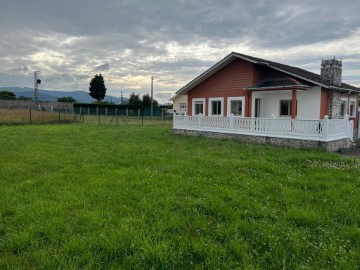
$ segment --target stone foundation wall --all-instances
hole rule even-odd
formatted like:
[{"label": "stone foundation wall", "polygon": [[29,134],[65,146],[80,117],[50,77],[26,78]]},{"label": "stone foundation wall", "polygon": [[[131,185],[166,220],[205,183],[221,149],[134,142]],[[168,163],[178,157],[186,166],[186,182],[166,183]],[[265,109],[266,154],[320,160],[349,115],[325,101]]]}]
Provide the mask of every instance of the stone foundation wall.
[{"label": "stone foundation wall", "polygon": [[178,129],[172,129],[172,133],[175,134],[191,136],[204,137],[223,139],[231,139],[257,144],[267,144],[295,148],[316,149],[320,149],[325,151],[334,152],[345,149],[353,147],[353,142],[349,139],[345,139],[337,140],[329,142],[325,142],[312,140],[306,140],[285,138],[281,138],[265,136],[258,136],[238,134],[223,133],[219,132],[201,131],[188,130]]}]

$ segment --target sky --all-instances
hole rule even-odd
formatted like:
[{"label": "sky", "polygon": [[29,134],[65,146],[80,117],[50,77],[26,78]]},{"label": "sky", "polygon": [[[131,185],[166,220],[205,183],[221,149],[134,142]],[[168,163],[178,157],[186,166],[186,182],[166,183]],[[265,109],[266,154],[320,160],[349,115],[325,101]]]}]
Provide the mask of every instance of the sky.
[{"label": "sky", "polygon": [[41,88],[51,90],[88,90],[91,78],[99,72],[103,75],[109,95],[128,97],[133,92],[143,95],[150,92],[152,75],[154,78],[154,98],[165,104],[176,91],[226,56],[232,51],[302,68],[319,74],[321,59],[331,59],[335,57],[343,60],[343,82],[360,87],[360,0],[302,0],[267,0],[75,0],[1,0],[0,17],[0,87],[12,86],[33,88],[33,72],[40,69],[42,82]]}]

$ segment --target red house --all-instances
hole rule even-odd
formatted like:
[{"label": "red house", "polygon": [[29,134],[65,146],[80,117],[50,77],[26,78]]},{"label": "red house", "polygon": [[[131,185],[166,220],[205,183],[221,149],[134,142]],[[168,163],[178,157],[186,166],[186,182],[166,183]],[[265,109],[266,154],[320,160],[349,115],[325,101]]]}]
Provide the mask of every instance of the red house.
[{"label": "red house", "polygon": [[[342,62],[334,59],[321,61],[321,74],[316,74],[299,68],[233,52],[179,90],[173,98],[175,110],[181,109],[186,115],[195,116],[226,118],[231,116],[236,119],[243,118],[293,120],[314,120],[318,121],[325,118],[334,119],[349,118],[353,126],[353,130],[357,133],[357,106],[360,89],[342,82]],[[221,121],[217,119],[211,121]]]}]

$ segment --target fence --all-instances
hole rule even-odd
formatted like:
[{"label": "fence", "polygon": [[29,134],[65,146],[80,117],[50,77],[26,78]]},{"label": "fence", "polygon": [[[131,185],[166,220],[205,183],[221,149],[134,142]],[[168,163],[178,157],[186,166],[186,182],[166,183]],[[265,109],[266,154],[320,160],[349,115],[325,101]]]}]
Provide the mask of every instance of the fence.
[{"label": "fence", "polygon": [[150,116],[151,114],[150,110],[144,109],[115,108],[100,107],[75,107],[76,118],[78,122],[87,123],[102,124],[125,125],[172,125],[173,121],[172,113],[170,113],[164,109],[158,109],[153,111],[153,116]]},{"label": "fence", "polygon": [[182,129],[208,131],[213,131],[217,132],[243,134],[247,135],[264,136],[310,140],[331,141],[346,138],[353,140],[353,121],[349,121],[348,116],[343,119],[330,119],[326,116],[321,120],[309,120],[287,119],[278,119],[272,118],[268,119],[260,118],[240,118],[232,116],[228,117],[216,117],[194,116],[190,116],[174,115],[173,129]]},{"label": "fence", "polygon": [[148,116],[150,113],[142,110],[122,109],[92,108],[78,108],[75,113],[67,108],[63,109],[54,109],[53,111],[32,109],[0,109],[0,125],[17,125],[40,124],[72,123],[76,122],[80,123],[99,124],[122,125],[172,125],[172,114],[165,110],[159,110],[154,112],[152,117]]},{"label": "fence", "polygon": [[64,123],[71,123],[76,121],[75,115],[71,113],[67,110],[49,111],[44,111],[33,109],[0,109],[0,125],[18,125],[37,124],[41,124]]}]

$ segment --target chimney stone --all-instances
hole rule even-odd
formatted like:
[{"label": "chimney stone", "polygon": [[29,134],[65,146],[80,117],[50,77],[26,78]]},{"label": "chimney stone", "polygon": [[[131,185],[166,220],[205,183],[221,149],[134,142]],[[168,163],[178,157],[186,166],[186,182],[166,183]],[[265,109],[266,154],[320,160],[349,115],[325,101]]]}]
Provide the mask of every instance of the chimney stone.
[{"label": "chimney stone", "polygon": [[337,60],[334,58],[335,59],[327,60],[322,60],[321,67],[321,79],[322,79],[324,83],[332,85],[341,86],[342,80],[342,62],[341,60]]}]

